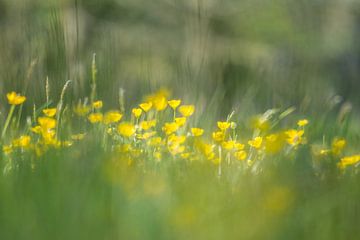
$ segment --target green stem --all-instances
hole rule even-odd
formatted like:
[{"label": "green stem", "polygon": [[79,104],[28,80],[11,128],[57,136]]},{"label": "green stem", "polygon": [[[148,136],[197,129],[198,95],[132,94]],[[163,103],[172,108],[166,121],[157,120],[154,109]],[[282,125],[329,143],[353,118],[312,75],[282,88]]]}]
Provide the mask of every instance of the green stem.
[{"label": "green stem", "polygon": [[12,105],[8,114],[4,127],[2,132],[1,139],[3,139],[6,133],[7,129],[9,125],[13,114],[15,109],[15,105]]}]

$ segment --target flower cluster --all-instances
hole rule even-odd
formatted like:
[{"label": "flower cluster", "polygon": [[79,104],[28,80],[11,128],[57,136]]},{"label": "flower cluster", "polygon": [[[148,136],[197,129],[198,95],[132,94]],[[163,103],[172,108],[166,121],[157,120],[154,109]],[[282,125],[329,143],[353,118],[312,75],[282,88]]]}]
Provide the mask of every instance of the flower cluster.
[{"label": "flower cluster", "polygon": [[[196,161],[209,162],[219,167],[219,175],[223,166],[239,165],[250,168],[275,155],[290,155],[303,145],[309,144],[307,137],[307,128],[310,123],[307,119],[300,119],[295,128],[280,128],[275,125],[281,120],[279,116],[285,116],[286,111],[282,113],[277,110],[268,111],[264,114],[253,118],[251,125],[252,135],[246,137],[239,128],[239,124],[232,120],[233,114],[223,121],[218,121],[214,130],[208,132],[199,126],[194,125],[192,118],[195,112],[195,106],[190,104],[183,104],[182,99],[169,99],[169,93],[165,90],[161,90],[144,98],[144,101],[127,113],[118,109],[103,111],[104,103],[100,100],[95,100],[90,103],[83,101],[72,107],[71,113],[61,114],[59,107],[40,109],[41,113],[33,117],[24,133],[11,140],[6,134],[8,126],[16,106],[25,102],[26,98],[14,92],[10,92],[7,96],[11,109],[3,130],[2,143],[2,151],[9,159],[14,152],[27,153],[35,153],[35,156],[40,156],[50,149],[64,148],[73,146],[76,142],[81,141],[94,134],[100,134],[101,144],[105,149],[119,154],[119,158],[127,160],[128,164],[132,164],[137,161],[151,161],[155,163],[171,160]],[[337,159],[339,169],[357,165],[360,161],[359,155],[343,156],[346,140],[342,138],[336,138],[329,149],[323,148],[315,154],[323,156],[331,155]],[[63,119],[68,125],[68,138],[60,137],[60,123]],[[70,125],[74,122],[81,122],[83,127],[81,133],[73,131]]]}]

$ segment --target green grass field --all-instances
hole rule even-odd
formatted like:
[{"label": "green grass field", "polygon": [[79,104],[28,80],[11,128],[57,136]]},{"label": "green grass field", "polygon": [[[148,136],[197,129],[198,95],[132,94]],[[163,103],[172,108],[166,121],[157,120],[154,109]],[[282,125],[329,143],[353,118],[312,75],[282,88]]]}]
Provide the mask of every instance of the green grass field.
[{"label": "green grass field", "polygon": [[249,239],[360,239],[360,199],[360,108],[358,70],[360,51],[357,45],[360,5],[355,1],[288,1],[282,0],[174,1],[90,0],[36,1],[0,0],[0,239]]}]

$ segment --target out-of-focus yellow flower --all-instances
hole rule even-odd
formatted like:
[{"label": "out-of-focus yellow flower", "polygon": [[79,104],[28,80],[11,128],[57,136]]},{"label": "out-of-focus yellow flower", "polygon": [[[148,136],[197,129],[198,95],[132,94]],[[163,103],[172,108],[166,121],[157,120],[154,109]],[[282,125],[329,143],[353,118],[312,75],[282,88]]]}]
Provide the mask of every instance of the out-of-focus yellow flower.
[{"label": "out-of-focus yellow flower", "polygon": [[132,110],[132,114],[136,117],[134,118],[139,118],[140,117],[142,113],[142,109],[140,108],[133,108]]},{"label": "out-of-focus yellow flower", "polygon": [[186,118],[184,117],[177,117],[179,118],[175,118],[175,120],[174,120],[176,124],[180,127],[184,126],[186,123]]},{"label": "out-of-focus yellow flower", "polygon": [[146,102],[139,104],[139,106],[144,112],[148,112],[152,107],[153,106],[152,102]]},{"label": "out-of-focus yellow flower", "polygon": [[159,91],[154,94],[147,97],[146,100],[146,101],[151,102],[156,111],[163,111],[167,106],[167,98],[169,94],[168,90],[164,89],[160,89]]},{"label": "out-of-focus yellow flower", "polygon": [[42,129],[42,127],[38,125],[34,127],[33,127],[30,129],[33,133],[40,134]]},{"label": "out-of-focus yellow flower", "polygon": [[169,100],[168,103],[169,106],[174,110],[181,104],[181,100]]},{"label": "out-of-focus yellow flower", "polygon": [[107,124],[117,123],[118,122],[122,119],[123,115],[118,111],[110,111],[106,113],[105,112],[104,119],[104,123]]},{"label": "out-of-focus yellow flower", "polygon": [[38,120],[38,122],[41,128],[44,129],[52,129],[56,127],[56,123],[57,123],[55,119],[47,117],[39,117]]},{"label": "out-of-focus yellow flower", "polygon": [[234,147],[237,151],[243,150],[245,147],[245,145],[241,143],[236,143],[235,142]]},{"label": "out-of-focus yellow flower", "polygon": [[13,91],[13,92],[8,93],[7,95],[8,103],[11,105],[19,105],[26,101],[26,97],[16,93],[16,92]]},{"label": "out-of-focus yellow flower", "polygon": [[342,152],[346,145],[346,140],[342,138],[338,139],[337,137],[336,140],[335,138],[332,144],[332,151],[334,155],[340,155]]},{"label": "out-of-focus yellow flower", "polygon": [[103,102],[100,100],[93,102],[92,106],[94,107],[92,108],[99,109],[103,107]]},{"label": "out-of-focus yellow flower", "polygon": [[153,155],[155,159],[157,162],[161,161],[162,156],[161,152],[154,152]]},{"label": "out-of-focus yellow flower", "polygon": [[299,130],[291,129],[285,132],[285,133],[287,137],[286,141],[291,145],[296,146],[300,144],[304,143],[303,134],[304,136],[304,132],[303,130]]},{"label": "out-of-focus yellow flower", "polygon": [[338,164],[338,167],[341,169],[343,169],[347,167],[348,166],[355,165],[359,163],[360,161],[360,154],[358,155],[349,156],[341,158],[341,160]]},{"label": "out-of-focus yellow flower", "polygon": [[10,145],[4,145],[2,148],[2,149],[5,155],[6,154],[7,155],[12,153],[13,151],[13,147]]},{"label": "out-of-focus yellow flower", "polygon": [[299,127],[303,127],[307,125],[308,125],[309,121],[306,119],[301,119],[303,120],[299,120],[297,123],[297,124]]},{"label": "out-of-focus yellow flower", "polygon": [[155,127],[156,125],[156,120],[150,120],[148,121],[142,121],[140,124],[141,129],[145,130],[145,131],[151,128],[151,127]]},{"label": "out-of-focus yellow flower", "polygon": [[103,114],[101,113],[92,113],[88,116],[88,120],[92,123],[97,123],[102,122],[103,118]]},{"label": "out-of-focus yellow flower", "polygon": [[168,146],[169,153],[170,152],[172,155],[176,155],[184,152],[185,150],[185,146],[177,144],[172,144]]},{"label": "out-of-focus yellow flower", "polygon": [[82,117],[86,116],[89,112],[90,111],[90,107],[89,106],[83,105],[79,102],[74,108],[73,111],[74,109],[75,114],[76,114],[81,117]]},{"label": "out-of-focus yellow flower", "polygon": [[269,130],[270,128],[270,124],[268,120],[267,119],[263,119],[263,117],[261,116],[257,116],[253,118],[251,122],[251,126],[253,129],[257,129],[261,131],[261,132],[265,132]]},{"label": "out-of-focus yellow flower", "polygon": [[43,109],[43,114],[44,112],[45,116],[50,117],[54,117],[57,111],[57,109],[55,108],[46,108],[48,109]]},{"label": "out-of-focus yellow flower", "polygon": [[285,139],[282,133],[276,133],[278,134],[273,134],[266,136],[265,141],[265,150],[266,152],[271,154],[275,154],[281,151],[284,146],[285,142]]},{"label": "out-of-focus yellow flower", "polygon": [[150,131],[152,132],[147,132],[141,135],[141,137],[137,136],[139,139],[143,139],[146,140],[156,135],[158,133],[155,131]]},{"label": "out-of-focus yellow flower", "polygon": [[215,131],[217,132],[213,132],[212,135],[213,140],[217,142],[221,142],[225,139],[225,135],[224,132],[220,131]]},{"label": "out-of-focus yellow flower", "polygon": [[147,144],[150,146],[158,146],[162,144],[162,142],[163,142],[161,137],[153,137],[155,138],[151,138],[148,142]]},{"label": "out-of-focus yellow flower", "polygon": [[132,123],[126,122],[124,122],[119,124],[118,129],[119,134],[125,137],[130,137],[135,134],[136,130],[134,125]]},{"label": "out-of-focus yellow flower", "polygon": [[27,135],[22,135],[24,136],[20,136],[17,140],[16,138],[13,142],[13,144],[16,148],[17,147],[25,148],[29,146],[31,141],[31,137]]},{"label": "out-of-focus yellow flower", "polygon": [[186,159],[188,159],[190,157],[190,153],[187,152],[185,153],[180,154],[181,158]]},{"label": "out-of-focus yellow flower", "polygon": [[179,112],[183,115],[181,116],[187,117],[191,116],[194,112],[195,110],[195,106],[193,105],[183,105],[179,107]]},{"label": "out-of-focus yellow flower", "polygon": [[235,148],[235,146],[236,142],[232,140],[228,141],[226,141],[222,142],[222,147],[225,149],[230,151],[231,150]]},{"label": "out-of-focus yellow flower", "polygon": [[262,146],[263,138],[259,136],[257,137],[256,137],[253,139],[248,141],[248,144],[252,147],[258,149],[260,149]]},{"label": "out-of-focus yellow flower", "polygon": [[169,123],[165,123],[162,129],[165,133],[167,135],[169,135],[177,131],[179,127],[179,125],[177,123],[173,122]]},{"label": "out-of-focus yellow flower", "polygon": [[174,134],[173,134],[169,136],[168,139],[168,143],[172,144],[176,143],[174,144],[183,144],[185,142],[186,138],[185,136],[178,136]]},{"label": "out-of-focus yellow flower", "polygon": [[224,131],[228,129],[230,127],[231,123],[227,122],[223,122],[219,121],[217,123],[218,128],[222,131]]},{"label": "out-of-focus yellow flower", "polygon": [[203,135],[204,131],[202,128],[191,128],[191,132],[194,137],[198,137]]},{"label": "out-of-focus yellow flower", "polygon": [[246,159],[247,157],[247,153],[244,151],[237,151],[239,152],[235,152],[234,155],[236,159],[242,161]]}]

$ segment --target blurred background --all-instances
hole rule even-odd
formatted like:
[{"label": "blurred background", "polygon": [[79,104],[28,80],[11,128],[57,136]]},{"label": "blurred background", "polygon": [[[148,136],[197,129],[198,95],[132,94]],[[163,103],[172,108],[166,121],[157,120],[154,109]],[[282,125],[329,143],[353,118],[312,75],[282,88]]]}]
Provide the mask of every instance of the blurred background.
[{"label": "blurred background", "polygon": [[240,116],[264,111],[269,108],[294,106],[303,114],[322,114],[327,108],[337,111],[345,106],[357,114],[360,104],[360,82],[359,78],[360,52],[360,0],[225,0],[100,0],[0,0],[0,92],[4,103],[6,91],[16,90],[29,96],[28,106],[32,106],[32,102],[43,103],[45,98],[45,78],[49,78],[52,97],[56,101],[66,80],[72,80],[71,93],[67,96],[70,100],[89,96],[92,55],[96,53],[99,98],[105,101],[107,108],[117,107],[119,89],[123,88],[129,106],[140,100],[142,96],[163,87],[170,89],[175,97],[184,97],[186,101],[195,103],[201,116],[224,117],[236,108]]}]

